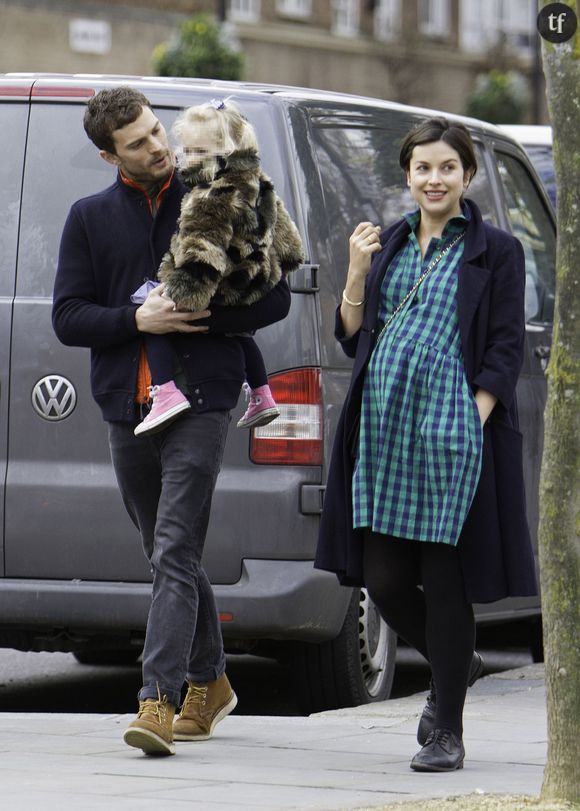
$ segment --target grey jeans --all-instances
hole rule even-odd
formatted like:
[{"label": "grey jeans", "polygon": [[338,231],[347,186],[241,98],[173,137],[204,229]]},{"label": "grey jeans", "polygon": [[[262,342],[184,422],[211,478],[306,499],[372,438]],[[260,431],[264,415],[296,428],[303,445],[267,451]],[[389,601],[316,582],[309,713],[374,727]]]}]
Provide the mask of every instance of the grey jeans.
[{"label": "grey jeans", "polygon": [[148,436],[134,437],[132,424],[109,423],[109,438],[112,460],[120,491],[127,511],[140,532],[145,553],[152,567],[153,577],[152,599],[148,618],[143,658],[143,686],[139,693],[139,700],[166,695],[169,703],[179,706],[185,678],[198,682],[213,681],[225,671],[225,660],[220,625],[212,589],[201,562],[215,483],[221,464],[230,417],[228,411],[213,411],[200,414],[188,411],[162,431]]}]

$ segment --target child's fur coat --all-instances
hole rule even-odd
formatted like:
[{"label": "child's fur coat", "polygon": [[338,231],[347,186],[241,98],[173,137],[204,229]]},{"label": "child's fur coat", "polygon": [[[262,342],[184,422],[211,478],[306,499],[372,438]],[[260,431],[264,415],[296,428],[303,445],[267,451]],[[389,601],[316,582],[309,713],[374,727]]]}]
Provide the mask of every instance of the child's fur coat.
[{"label": "child's fur coat", "polygon": [[278,283],[282,275],[296,269],[305,258],[299,233],[274,189],[272,182],[261,169],[258,155],[254,150],[235,151],[226,158],[219,158],[182,172],[183,181],[191,189],[183,198],[178,226],[160,266],[158,277],[165,285],[165,293],[181,309],[196,311],[205,310],[211,302],[222,305],[252,304],[261,298]]}]

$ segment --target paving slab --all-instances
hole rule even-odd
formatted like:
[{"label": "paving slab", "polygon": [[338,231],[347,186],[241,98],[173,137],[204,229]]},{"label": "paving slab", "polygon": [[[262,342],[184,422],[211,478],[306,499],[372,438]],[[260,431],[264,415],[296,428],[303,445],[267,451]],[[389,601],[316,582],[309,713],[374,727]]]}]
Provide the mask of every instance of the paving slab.
[{"label": "paving slab", "polygon": [[215,737],[207,742],[178,743],[176,757],[151,758],[125,746],[121,735],[132,715],[0,714],[0,783],[3,808],[24,811],[77,811],[134,811],[170,811],[186,807],[211,811],[344,811],[405,800],[477,793],[539,794],[547,750],[545,695],[542,665],[533,665],[481,679],[469,690],[465,713],[465,769],[447,774],[418,774],[409,769],[409,761],[418,749],[414,735],[426,694],[304,717],[230,716],[218,726]]}]

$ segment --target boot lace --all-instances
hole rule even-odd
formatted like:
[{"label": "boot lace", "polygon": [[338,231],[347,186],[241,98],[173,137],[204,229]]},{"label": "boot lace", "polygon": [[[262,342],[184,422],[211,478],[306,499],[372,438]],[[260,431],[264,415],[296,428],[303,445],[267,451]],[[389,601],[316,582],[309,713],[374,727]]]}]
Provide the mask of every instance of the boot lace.
[{"label": "boot lace", "polygon": [[162,725],[167,721],[168,700],[165,694],[162,698],[157,684],[158,699],[147,699],[140,704],[137,718],[141,718],[144,715],[152,715],[156,716],[158,723]]},{"label": "boot lace", "polygon": [[207,686],[198,686],[190,683],[181,711],[181,714],[185,714],[189,709],[193,710],[195,709],[194,705],[199,705],[197,708],[199,712],[206,704],[208,688]]},{"label": "boot lace", "polygon": [[447,751],[447,746],[452,740],[453,733],[450,730],[443,728],[433,730],[429,733],[425,742],[425,746],[435,743],[440,745],[443,749]]}]

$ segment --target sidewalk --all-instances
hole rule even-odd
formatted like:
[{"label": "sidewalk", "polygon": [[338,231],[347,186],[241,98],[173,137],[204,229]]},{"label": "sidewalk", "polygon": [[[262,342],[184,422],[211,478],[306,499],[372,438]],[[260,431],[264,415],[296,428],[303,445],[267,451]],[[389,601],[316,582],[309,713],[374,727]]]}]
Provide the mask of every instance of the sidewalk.
[{"label": "sidewalk", "polygon": [[410,770],[409,761],[418,749],[414,734],[426,694],[303,718],[230,716],[218,726],[215,737],[208,742],[178,744],[176,757],[149,758],[125,746],[120,735],[133,716],[30,714],[0,714],[0,789],[3,809],[58,811],[104,809],[111,811],[163,811],[190,807],[211,811],[333,811],[378,806],[397,801],[473,793],[539,794],[547,745],[543,665],[532,665],[480,679],[469,691],[465,714],[466,761],[463,771],[443,774],[418,774]]}]

